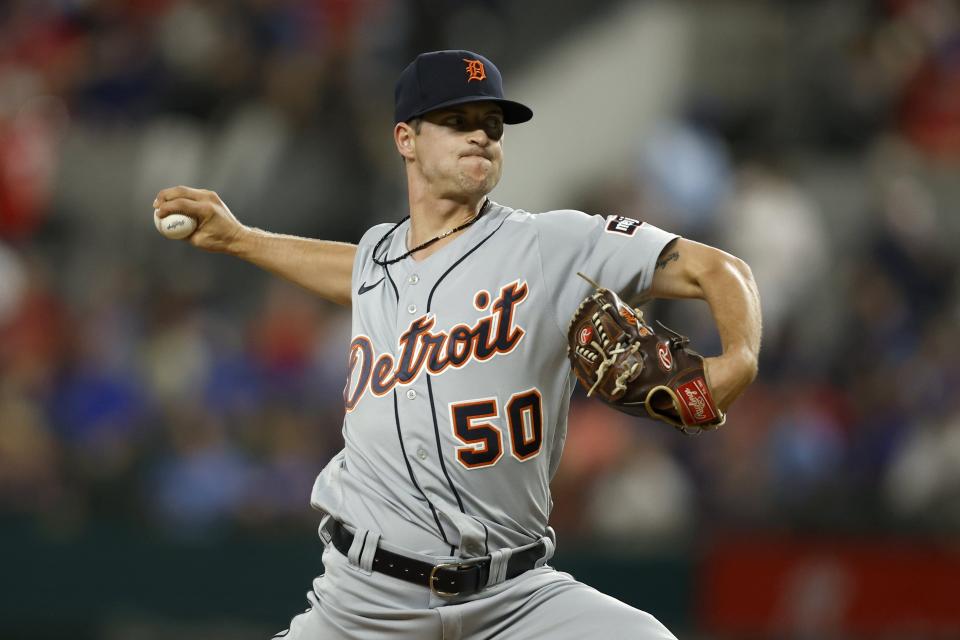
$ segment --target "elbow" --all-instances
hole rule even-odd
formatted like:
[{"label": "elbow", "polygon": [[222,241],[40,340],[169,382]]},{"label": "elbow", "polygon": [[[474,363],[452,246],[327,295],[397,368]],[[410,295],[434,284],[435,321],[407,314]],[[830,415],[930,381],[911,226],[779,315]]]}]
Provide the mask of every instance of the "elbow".
[{"label": "elbow", "polygon": [[752,271],[749,265],[743,260],[735,256],[729,254],[725,254],[726,260],[725,269],[729,272],[734,274],[745,286],[755,300],[759,305],[759,291]]},{"label": "elbow", "polygon": [[694,278],[700,285],[714,278],[720,278],[728,281],[732,279],[744,285],[755,294],[756,286],[752,270],[746,262],[738,257],[718,249],[715,249],[709,260],[703,262],[699,273],[695,274]]},{"label": "elbow", "polygon": [[725,254],[725,267],[730,270],[736,273],[747,282],[753,283],[754,279],[752,271],[750,267],[745,261],[738,257],[731,254]]}]

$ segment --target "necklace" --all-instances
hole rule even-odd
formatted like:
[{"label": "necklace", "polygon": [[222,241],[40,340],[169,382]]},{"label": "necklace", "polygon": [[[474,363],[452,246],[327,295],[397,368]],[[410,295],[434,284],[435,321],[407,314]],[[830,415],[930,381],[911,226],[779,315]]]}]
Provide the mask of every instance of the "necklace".
[{"label": "necklace", "polygon": [[487,199],[476,214],[466,222],[456,227],[446,231],[435,237],[409,250],[405,253],[396,258],[388,260],[382,260],[376,257],[380,248],[383,244],[394,232],[397,228],[410,218],[410,215],[406,216],[392,227],[378,242],[375,247],[373,253],[373,258],[374,263],[382,267],[386,267],[392,265],[450,235],[466,228],[475,223],[485,212],[490,201]]}]

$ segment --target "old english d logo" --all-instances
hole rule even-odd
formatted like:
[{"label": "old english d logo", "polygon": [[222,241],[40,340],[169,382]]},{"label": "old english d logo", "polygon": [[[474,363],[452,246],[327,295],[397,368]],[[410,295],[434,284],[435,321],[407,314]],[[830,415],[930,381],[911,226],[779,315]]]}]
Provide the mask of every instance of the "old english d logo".
[{"label": "old english d logo", "polygon": [[467,82],[474,81],[474,80],[481,81],[486,79],[485,69],[483,63],[477,59],[462,59],[466,64],[466,72],[468,77]]}]

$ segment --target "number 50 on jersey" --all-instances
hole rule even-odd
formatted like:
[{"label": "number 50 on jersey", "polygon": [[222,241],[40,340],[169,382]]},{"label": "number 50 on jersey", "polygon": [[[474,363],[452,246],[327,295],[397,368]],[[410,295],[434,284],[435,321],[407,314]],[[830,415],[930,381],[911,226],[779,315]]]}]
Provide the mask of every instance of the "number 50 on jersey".
[{"label": "number 50 on jersey", "polygon": [[[454,436],[465,444],[456,450],[457,459],[464,467],[472,469],[486,467],[496,464],[504,453],[503,431],[490,421],[498,419],[500,410],[496,397],[449,404]],[[519,461],[525,461],[537,455],[541,449],[543,437],[542,395],[535,388],[512,395],[504,407],[511,455]]]}]

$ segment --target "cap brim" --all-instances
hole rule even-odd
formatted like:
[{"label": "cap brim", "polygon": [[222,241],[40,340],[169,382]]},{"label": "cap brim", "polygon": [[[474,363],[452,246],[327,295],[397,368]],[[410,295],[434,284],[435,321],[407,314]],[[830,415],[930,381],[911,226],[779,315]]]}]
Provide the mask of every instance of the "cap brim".
[{"label": "cap brim", "polygon": [[474,96],[462,97],[435,105],[426,110],[411,115],[410,118],[419,117],[431,112],[458,105],[476,102],[492,102],[497,104],[503,109],[504,121],[505,124],[519,124],[531,120],[533,116],[532,110],[523,104],[501,98],[479,95],[481,96]]}]

